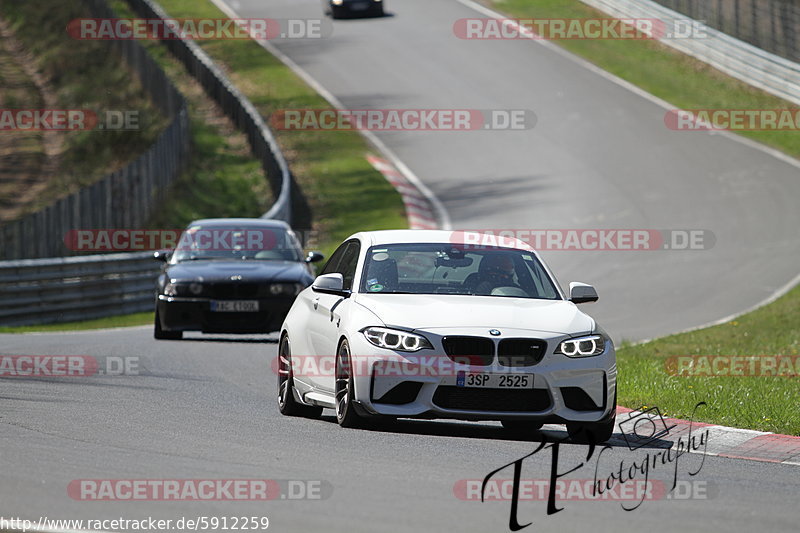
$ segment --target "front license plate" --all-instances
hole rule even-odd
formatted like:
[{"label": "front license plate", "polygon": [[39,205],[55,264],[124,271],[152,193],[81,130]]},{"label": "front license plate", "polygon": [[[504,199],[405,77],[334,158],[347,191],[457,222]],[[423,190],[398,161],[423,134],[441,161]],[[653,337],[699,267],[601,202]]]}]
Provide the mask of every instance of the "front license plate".
[{"label": "front license plate", "polygon": [[259,301],[246,301],[210,301],[210,308],[212,312],[259,312]]},{"label": "front license plate", "polygon": [[369,8],[369,3],[365,2],[361,3],[355,3],[351,5],[351,9],[355,11],[361,11],[365,10]]},{"label": "front license plate", "polygon": [[484,373],[472,373],[463,371],[458,373],[456,384],[459,387],[477,388],[498,389],[532,389],[534,386],[534,374],[506,374]]}]

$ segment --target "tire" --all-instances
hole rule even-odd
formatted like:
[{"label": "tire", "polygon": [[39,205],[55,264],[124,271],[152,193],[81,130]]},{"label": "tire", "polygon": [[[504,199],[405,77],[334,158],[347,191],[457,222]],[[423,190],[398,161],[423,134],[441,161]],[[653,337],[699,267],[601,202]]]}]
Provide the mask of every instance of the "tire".
[{"label": "tire", "polygon": [[349,343],[344,339],[337,350],[336,365],[335,388],[336,418],[340,426],[346,428],[358,428],[363,427],[365,421],[356,412],[353,403],[354,381],[351,369]]},{"label": "tire", "polygon": [[157,305],[156,307],[154,325],[154,338],[158,340],[181,340],[183,337],[183,331],[169,331],[162,329],[159,311]]},{"label": "tire", "polygon": [[372,15],[375,17],[383,17],[385,16],[385,12],[383,4],[379,4],[377,7],[373,8]]},{"label": "tire", "polygon": [[612,437],[616,419],[617,390],[616,389],[612,406],[612,413],[610,417],[600,422],[594,423],[582,424],[578,423],[566,424],[568,433],[571,440],[577,443],[586,443],[601,444],[606,442]]},{"label": "tire", "polygon": [[608,421],[590,424],[567,424],[567,430],[570,438],[573,442],[585,444],[591,443],[596,444],[601,444],[607,442],[612,436],[615,423],[615,416]]},{"label": "tire", "polygon": [[278,354],[278,371],[277,400],[280,413],[286,416],[294,416],[312,418],[317,418],[321,415],[323,408],[316,406],[309,406],[298,403],[294,397],[293,390],[293,378],[291,360],[291,350],[288,336],[284,335],[281,339]]},{"label": "tire", "polygon": [[501,423],[504,428],[512,432],[519,433],[526,433],[539,430],[544,425],[537,422],[526,420],[502,420]]}]

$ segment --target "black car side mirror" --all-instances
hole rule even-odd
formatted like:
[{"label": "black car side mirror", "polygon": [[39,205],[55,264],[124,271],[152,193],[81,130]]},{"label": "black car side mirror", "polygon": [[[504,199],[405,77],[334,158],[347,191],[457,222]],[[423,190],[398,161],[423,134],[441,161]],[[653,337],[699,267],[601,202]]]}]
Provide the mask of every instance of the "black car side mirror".
[{"label": "black car side mirror", "polygon": [[168,262],[172,254],[172,250],[160,250],[153,253],[153,258],[158,261],[164,262]]},{"label": "black car side mirror", "polygon": [[315,263],[323,260],[325,256],[321,253],[317,251],[309,251],[305,259],[306,264],[307,263]]}]

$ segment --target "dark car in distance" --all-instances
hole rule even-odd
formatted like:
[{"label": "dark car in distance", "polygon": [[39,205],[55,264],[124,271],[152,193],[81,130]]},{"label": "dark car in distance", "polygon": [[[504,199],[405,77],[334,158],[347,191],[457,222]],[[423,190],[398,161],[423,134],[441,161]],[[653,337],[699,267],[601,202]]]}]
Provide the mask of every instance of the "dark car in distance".
[{"label": "dark car in distance", "polygon": [[301,244],[288,224],[273,220],[244,218],[198,220],[191,223],[182,234],[175,250],[154,252],[154,258],[165,263],[157,282],[154,335],[156,339],[181,340],[184,331],[200,331],[204,333],[268,333],[279,329],[297,294],[312,283],[315,274],[310,264],[324,259],[320,252],[310,252],[304,258]]},{"label": "dark car in distance", "polygon": [[385,0],[322,0],[324,12],[334,18],[340,18],[346,15],[366,15],[380,17],[385,15],[384,6]]}]

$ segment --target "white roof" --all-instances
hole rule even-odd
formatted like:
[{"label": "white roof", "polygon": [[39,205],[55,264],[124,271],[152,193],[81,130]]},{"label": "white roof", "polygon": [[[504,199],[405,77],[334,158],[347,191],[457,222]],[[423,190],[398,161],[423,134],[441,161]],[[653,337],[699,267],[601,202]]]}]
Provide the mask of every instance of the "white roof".
[{"label": "white roof", "polygon": [[529,244],[513,237],[500,236],[493,232],[487,233],[481,233],[477,231],[449,230],[384,230],[358,233],[349,238],[361,238],[371,246],[380,245],[411,243],[440,243],[461,244],[481,246],[493,246],[534,251]]}]

